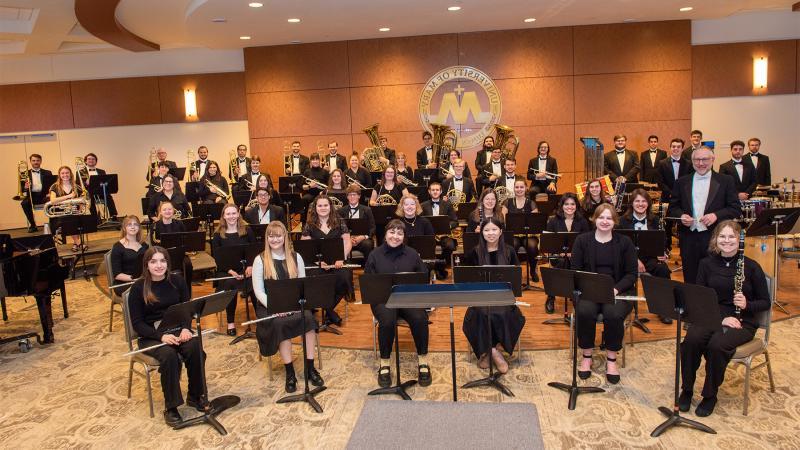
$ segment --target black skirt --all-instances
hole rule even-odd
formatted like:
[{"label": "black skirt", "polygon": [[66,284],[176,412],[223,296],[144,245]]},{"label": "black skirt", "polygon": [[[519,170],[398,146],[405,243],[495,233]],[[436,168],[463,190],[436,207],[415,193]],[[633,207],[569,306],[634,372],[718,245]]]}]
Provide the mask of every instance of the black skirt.
[{"label": "black skirt", "polygon": [[[285,340],[303,335],[303,325],[300,319],[300,314],[296,313],[283,317],[278,317],[258,323],[257,325],[256,334],[260,352],[262,356],[271,356],[278,352],[279,343]],[[306,332],[318,329],[318,325],[310,311],[305,311],[305,326]]]},{"label": "black skirt", "polygon": [[[492,308],[482,307],[469,307],[466,312],[463,323],[462,329],[474,352],[478,357],[488,352],[490,348],[500,343],[507,353],[512,354],[525,323],[525,318],[517,306],[497,306]],[[492,341],[489,345],[487,311],[491,311],[491,325]]]}]

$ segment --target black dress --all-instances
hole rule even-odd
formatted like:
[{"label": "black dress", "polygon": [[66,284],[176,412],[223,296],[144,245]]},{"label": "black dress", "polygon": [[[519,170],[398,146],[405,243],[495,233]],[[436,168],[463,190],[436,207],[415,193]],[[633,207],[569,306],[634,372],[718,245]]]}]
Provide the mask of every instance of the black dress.
[{"label": "black dress", "polygon": [[[111,271],[115,284],[123,283],[116,280],[116,276],[120,274],[126,274],[135,279],[141,276],[142,270],[142,259],[145,252],[148,248],[147,243],[142,243],[140,249],[137,251],[127,248],[118,241],[112,246],[111,253],[111,267],[106,269]],[[115,288],[115,293],[121,296],[130,286]]]},{"label": "black dress", "polygon": [[383,185],[383,183],[379,183],[379,184],[375,186],[374,191],[376,194],[376,198],[382,195],[386,194],[390,195],[399,205],[399,203],[403,195],[404,185],[396,181],[394,185],[391,189],[386,189]]},{"label": "black dress", "polygon": [[[212,252],[212,256],[216,249],[222,247],[253,244],[257,241],[251,227],[246,227],[246,233],[243,237],[236,233],[225,233],[224,240],[218,232],[213,236],[211,244]],[[249,289],[245,280],[228,279],[219,281],[216,287],[216,292],[230,290],[234,290],[249,293]],[[226,308],[227,323],[234,323],[235,317],[235,313],[238,300],[238,295],[233,298]],[[218,271],[217,276],[228,276],[228,273]],[[236,272],[242,274],[242,268],[235,268]]]},{"label": "black dress", "polygon": [[[332,307],[325,310],[328,315],[334,322],[338,322],[338,316],[334,310],[338,304],[342,297],[349,296],[353,291],[352,270],[347,268],[340,269],[331,269],[327,271],[323,270],[320,273],[332,273],[336,275],[336,299]],[[309,236],[312,239],[329,239],[340,238],[345,234],[349,234],[349,230],[345,222],[342,219],[338,228],[331,228],[326,234],[315,225],[308,223],[304,225],[302,232],[303,237]],[[316,262],[310,261],[309,265],[313,264]],[[336,214],[332,210],[331,214]]]},{"label": "black dress", "polygon": [[[513,246],[515,250],[525,246],[529,273],[535,274],[536,266],[538,261],[537,258],[539,254],[539,239],[535,236],[529,236],[527,240],[527,246],[524,245],[525,243],[523,238],[514,235]],[[518,208],[516,204],[515,197],[510,197],[505,203],[508,213],[524,213],[528,214],[532,213],[536,205],[531,199],[526,197],[522,208]]]},{"label": "black dress", "polygon": [[[526,321],[524,316],[516,305],[507,306],[483,307],[469,307],[465,314],[462,329],[469,342],[475,354],[478,358],[500,343],[507,353],[512,354]],[[481,265],[476,248],[465,257],[465,265]],[[515,250],[510,246],[506,245],[506,250],[509,260],[506,265],[520,265]],[[484,265],[498,265],[498,251],[488,253],[489,263]],[[489,340],[489,332],[487,328],[488,323],[491,323],[491,344]]]}]

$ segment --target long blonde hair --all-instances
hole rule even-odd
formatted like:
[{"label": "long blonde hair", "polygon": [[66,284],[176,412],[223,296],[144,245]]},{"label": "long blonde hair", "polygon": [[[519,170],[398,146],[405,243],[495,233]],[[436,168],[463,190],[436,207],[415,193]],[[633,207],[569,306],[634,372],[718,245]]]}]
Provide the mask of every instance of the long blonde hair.
[{"label": "long blonde hair", "polygon": [[222,239],[226,239],[227,223],[224,218],[225,211],[230,208],[235,208],[239,216],[237,220],[237,232],[239,236],[245,236],[247,233],[247,222],[242,218],[237,205],[229,203],[223,207],[222,212],[216,232]]},{"label": "long blonde hair", "polygon": [[277,279],[277,274],[272,256],[272,250],[269,244],[268,239],[270,234],[280,234],[284,236],[284,251],[287,270],[289,278],[298,278],[298,269],[296,256],[285,225],[279,221],[271,221],[266,228],[264,240],[265,242],[265,249],[261,256],[264,268],[264,279]]},{"label": "long blonde hair", "polygon": [[141,244],[144,240],[144,238],[140,219],[135,215],[129,215],[125,216],[122,222],[120,237],[122,239],[126,239],[127,235],[127,227],[132,221],[139,225],[139,229],[136,236],[136,241]]}]

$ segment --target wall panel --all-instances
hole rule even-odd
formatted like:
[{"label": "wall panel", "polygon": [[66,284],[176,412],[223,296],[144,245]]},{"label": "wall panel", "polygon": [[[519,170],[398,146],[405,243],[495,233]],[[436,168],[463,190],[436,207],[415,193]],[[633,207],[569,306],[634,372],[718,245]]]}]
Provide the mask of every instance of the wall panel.
[{"label": "wall panel", "polygon": [[457,49],[457,35],[453,34],[350,41],[348,45],[349,70],[351,86],[375,86],[409,84],[424,84],[438,69],[458,64]]},{"label": "wall panel", "polygon": [[157,77],[142,77],[140,78],[128,78],[78,81],[70,82],[76,128],[83,128],[128,125],[140,125],[161,123],[161,117],[158,82]]},{"label": "wall panel", "polygon": [[0,86],[0,132],[18,132],[57,129],[66,129],[74,127],[69,82],[58,82],[56,83],[36,83]]},{"label": "wall panel", "polygon": [[348,86],[347,57],[347,42],[324,43],[248,48],[244,49],[246,85],[246,93],[315,89],[328,89]]},{"label": "wall panel", "polygon": [[327,90],[293,91],[247,94],[248,113],[250,133],[250,138],[311,135],[338,134],[351,133],[350,112],[350,98],[348,89],[328,89]]},{"label": "wall panel", "polygon": [[[244,72],[235,72],[233,73],[187,75],[158,77],[162,121],[169,123],[204,121],[247,120],[247,112],[244,88]],[[183,89],[195,89],[198,115],[196,120],[187,120],[185,113],[185,105]]]}]

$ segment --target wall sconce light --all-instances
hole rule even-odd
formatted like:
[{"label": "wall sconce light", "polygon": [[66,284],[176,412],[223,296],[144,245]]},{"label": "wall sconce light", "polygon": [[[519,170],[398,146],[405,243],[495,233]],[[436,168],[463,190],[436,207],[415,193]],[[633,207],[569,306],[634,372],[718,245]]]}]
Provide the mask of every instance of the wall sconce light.
[{"label": "wall sconce light", "polygon": [[184,89],[185,111],[185,115],[189,118],[196,118],[197,114],[196,97],[194,89]]},{"label": "wall sconce light", "polygon": [[768,75],[768,57],[755,57],[753,63],[753,89],[763,89],[767,87]]}]

